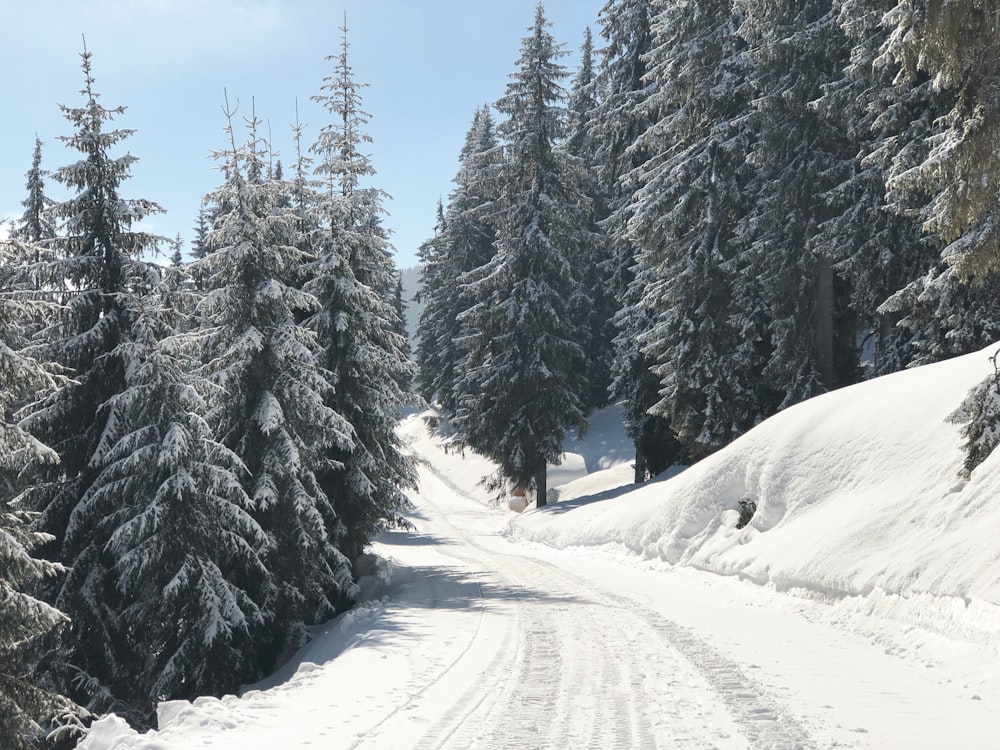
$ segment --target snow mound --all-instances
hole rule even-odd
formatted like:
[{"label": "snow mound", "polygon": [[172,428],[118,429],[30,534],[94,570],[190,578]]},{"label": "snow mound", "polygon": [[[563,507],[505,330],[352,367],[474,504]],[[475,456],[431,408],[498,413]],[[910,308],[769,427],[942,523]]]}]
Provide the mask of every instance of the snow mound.
[{"label": "snow mound", "polygon": [[[880,378],[809,400],[769,419],[731,445],[681,473],[627,491],[600,483],[601,474],[589,477],[591,496],[524,514],[510,522],[510,535],[560,548],[609,546],[639,556],[742,577],[783,590],[799,588],[830,599],[863,598],[865,607],[891,609],[900,617],[941,633],[966,629],[971,640],[980,642],[1000,635],[1000,547],[995,538],[1000,525],[1000,503],[992,502],[1000,485],[1000,455],[994,455],[966,481],[960,479],[963,457],[960,426],[947,421],[971,389],[993,372],[988,359],[995,346],[981,352]],[[737,529],[739,500],[746,498],[757,503],[756,513],[747,528]]]}]

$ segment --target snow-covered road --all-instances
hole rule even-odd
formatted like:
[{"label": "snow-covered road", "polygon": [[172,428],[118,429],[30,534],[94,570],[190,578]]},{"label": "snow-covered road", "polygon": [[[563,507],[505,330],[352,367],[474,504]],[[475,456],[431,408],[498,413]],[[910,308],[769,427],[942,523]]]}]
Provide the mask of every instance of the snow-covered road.
[{"label": "snow-covered road", "polygon": [[[448,710],[438,717],[431,707],[408,707],[417,748],[658,748],[753,747],[808,747],[811,740],[795,718],[730,659],[690,631],[661,616],[646,596],[614,593],[592,579],[593,566],[610,566],[610,560],[581,559],[565,553],[545,559],[544,550],[511,544],[496,534],[497,514],[456,491],[428,469],[421,476],[420,511],[414,519],[422,538],[433,542],[435,553],[451,560],[440,576],[443,581],[477,581],[479,620],[465,635],[454,662],[445,665],[433,680],[449,683],[440,691]],[[406,735],[395,725],[383,744],[378,732],[368,736],[357,747],[399,747],[394,739]],[[382,552],[399,560],[399,551],[386,544]],[[624,570],[623,575],[634,576],[638,571]],[[420,701],[436,698],[421,694]]]},{"label": "snow-covered road", "polygon": [[[421,639],[419,649],[441,650],[414,682],[421,687],[357,737],[357,748],[787,748],[838,747],[897,748],[993,747],[1000,736],[1000,715],[928,664],[901,658],[869,639],[825,624],[810,602],[696,571],[632,564],[615,556],[554,550],[512,542],[497,534],[497,512],[471,499],[425,467],[414,521],[418,535],[390,535],[378,551],[414,569],[434,646]],[[437,616],[442,608],[461,609],[466,616],[439,630],[446,620]]]}]

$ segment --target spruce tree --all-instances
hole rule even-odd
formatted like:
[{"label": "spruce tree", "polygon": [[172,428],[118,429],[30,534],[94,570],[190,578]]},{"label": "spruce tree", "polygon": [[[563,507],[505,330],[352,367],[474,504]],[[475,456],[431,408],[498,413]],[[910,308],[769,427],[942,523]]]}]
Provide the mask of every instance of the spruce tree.
[{"label": "spruce tree", "polygon": [[370,160],[360,149],[372,140],[365,130],[369,115],[362,110],[361,88],[349,63],[346,21],[339,54],[328,58],[335,64],[332,74],[324,79],[320,94],[314,97],[331,116],[311,148],[317,159],[315,173],[322,186],[315,208],[317,230],[311,240],[316,258],[306,270],[309,276],[305,288],[317,301],[317,308],[307,322],[318,337],[322,364],[331,374],[333,390],[325,395],[325,404],[347,421],[349,439],[329,447],[327,468],[318,477],[343,527],[338,546],[355,568],[372,535],[384,529],[406,524],[402,514],[410,506],[404,490],[416,484],[413,459],[405,453],[396,432],[402,404],[409,396],[402,390],[414,373],[405,353],[406,342],[394,301],[397,288],[397,273],[382,221],[384,191],[363,185],[376,174]]},{"label": "spruce tree", "polygon": [[843,134],[811,104],[821,96],[824,85],[838,78],[849,57],[846,37],[836,23],[830,0],[799,2],[734,0],[734,9],[741,19],[739,32],[745,43],[754,103],[743,122],[748,143],[747,161],[752,177],[743,188],[753,197],[736,231],[745,248],[735,263],[738,313],[746,330],[759,330],[761,312],[765,326],[760,337],[743,336],[740,356],[749,363],[764,357],[754,408],[760,418],[809,397],[857,379],[854,331],[837,328],[836,311],[847,291],[830,258],[816,245],[816,226],[830,216],[821,196],[829,189],[832,169],[852,147]]},{"label": "spruce tree", "polygon": [[129,154],[114,158],[110,152],[133,131],[105,128],[124,108],[108,109],[99,103],[92,74],[90,52],[84,51],[81,59],[85,82],[82,107],[61,107],[76,133],[61,140],[82,155],[78,162],[59,168],[52,176],[75,194],[52,210],[62,222],[60,236],[48,242],[57,255],[47,266],[48,289],[59,290],[66,304],[40,337],[35,354],[58,365],[73,379],[50,394],[42,394],[28,409],[24,423],[34,436],[58,454],[59,464],[39,462],[33,467],[25,500],[42,512],[40,528],[54,537],[41,549],[49,560],[66,564],[72,572],[46,591],[49,600],[70,617],[64,648],[49,656],[46,663],[74,698],[96,710],[109,710],[118,699],[108,688],[108,676],[124,674],[133,666],[119,662],[115,646],[122,637],[116,608],[121,598],[113,583],[111,559],[105,546],[126,503],[115,499],[107,514],[97,518],[80,512],[82,502],[101,470],[98,449],[108,430],[115,428],[109,406],[126,385],[126,368],[118,347],[128,339],[128,307],[133,279],[145,277],[145,264],[137,259],[157,245],[157,237],[133,230],[133,224],[162,209],[148,200],[124,198],[119,192],[137,158]]},{"label": "spruce tree", "polygon": [[473,303],[461,285],[465,275],[487,264],[495,253],[496,234],[494,208],[499,188],[498,171],[502,157],[490,109],[484,106],[476,111],[459,156],[460,168],[454,179],[456,186],[450,197],[446,211],[439,214],[435,236],[421,247],[421,297],[426,303],[419,320],[417,356],[421,388],[425,398],[438,400],[446,414],[453,415],[457,410],[456,395],[461,386],[456,385],[461,375],[459,365],[465,354],[462,344],[465,334],[461,316]]},{"label": "spruce tree", "polygon": [[40,255],[43,249],[42,245],[56,235],[56,229],[50,213],[54,203],[45,193],[45,179],[50,174],[41,167],[43,142],[36,137],[31,168],[26,175],[27,198],[22,202],[25,212],[12,228],[11,237],[29,244]]},{"label": "spruce tree", "polygon": [[268,538],[260,556],[268,575],[255,581],[254,603],[263,611],[264,627],[251,629],[260,668],[268,669],[284,648],[301,645],[308,636],[308,627],[334,615],[355,592],[348,563],[335,547],[342,529],[332,502],[318,479],[333,466],[328,453],[351,446],[351,429],[339,413],[330,408],[331,375],[323,366],[324,352],[314,332],[299,322],[320,305],[310,293],[297,289],[301,264],[310,258],[297,246],[297,217],[293,208],[282,205],[287,189],[267,177],[267,150],[257,135],[257,120],[250,116],[248,142],[237,147],[231,121],[227,129],[231,146],[215,155],[223,163],[224,183],[206,199],[216,216],[206,241],[211,251],[192,267],[209,289],[198,310],[203,325],[198,335],[207,360],[203,371],[213,385],[209,419],[220,442],[239,457],[246,470],[244,485],[254,516]]},{"label": "spruce tree", "polygon": [[580,326],[571,316],[584,292],[581,264],[592,237],[587,230],[590,206],[584,193],[586,174],[579,160],[555,146],[564,133],[565,113],[561,83],[567,73],[557,60],[565,53],[546,29],[549,25],[539,3],[530,35],[524,38],[516,71],[496,107],[507,118],[498,129],[506,141],[507,158],[501,169],[501,197],[497,205],[497,254],[484,266],[467,276],[466,289],[476,303],[461,316],[468,328],[467,348],[457,421],[463,440],[498,464],[500,477],[516,486],[535,487],[538,506],[546,503],[546,464],[560,461],[564,434],[572,428],[585,429],[586,368]]},{"label": "spruce tree", "polygon": [[590,214],[587,228],[591,234],[591,241],[585,249],[585,256],[580,261],[586,293],[577,297],[583,307],[570,313],[580,322],[585,335],[583,342],[590,390],[586,402],[587,407],[600,408],[608,404],[615,331],[613,323],[616,305],[611,285],[612,263],[609,238],[599,229],[598,222],[608,213],[598,178],[598,144],[595,135],[595,121],[598,115],[598,82],[595,71],[592,33],[589,27],[585,31],[578,70],[572,81],[567,102],[566,134],[560,147],[579,160],[586,171],[585,193],[590,200]]},{"label": "spruce tree", "polygon": [[24,470],[31,463],[56,463],[59,457],[53,451],[37,441],[19,425],[15,412],[29,399],[59,386],[58,380],[36,360],[14,350],[10,344],[19,340],[23,320],[37,315],[29,300],[18,300],[12,279],[13,260],[27,254],[25,248],[15,248],[14,243],[0,245],[0,331],[0,448],[0,746],[14,750],[32,748],[46,733],[42,727],[72,706],[69,701],[42,688],[37,677],[38,666],[43,657],[40,647],[45,637],[67,621],[62,613],[27,593],[38,587],[39,582],[63,572],[60,565],[32,557],[32,552],[47,541],[47,536],[33,529],[35,515],[25,508],[22,495]]},{"label": "spruce tree", "polygon": [[209,387],[192,376],[198,363],[184,353],[187,335],[174,336],[170,324],[169,287],[152,268],[145,278],[132,280],[132,292],[122,307],[129,325],[124,339],[111,354],[123,362],[124,388],[105,405],[109,420],[91,463],[100,470],[74,512],[71,534],[100,530],[87,550],[95,557],[111,557],[110,585],[121,595],[114,602],[116,640],[109,646],[121,671],[102,675],[102,682],[128,707],[116,709],[136,726],[153,726],[157,701],[228,692],[259,675],[252,640],[263,620],[261,582],[268,580],[268,571],[260,558],[268,537],[251,515],[252,505],[239,481],[247,472],[237,455],[216,441],[205,418],[207,407],[202,395]]},{"label": "spruce tree", "polygon": [[[994,4],[971,0],[922,4],[901,0],[886,18],[891,27],[885,54],[900,63],[903,74],[917,80],[924,73],[944,97],[946,113],[936,121],[929,152],[919,165],[891,177],[889,187],[902,193],[927,195],[928,199],[922,217],[924,231],[942,243],[941,261],[947,268],[938,267],[918,298],[932,296],[945,303],[957,296],[977,299],[974,305],[944,306],[962,323],[946,325],[964,339],[978,326],[979,309],[989,329],[999,320],[996,291],[1000,269],[1000,228],[995,218],[1000,175],[996,145],[1000,132],[1000,64],[995,53],[997,12]],[[966,471],[972,471],[989,453],[995,440],[997,413],[995,399],[971,397],[964,409],[966,435],[969,439]],[[955,282],[976,282],[979,286],[959,290]],[[979,388],[980,395],[990,394],[988,382]]]},{"label": "spruce tree", "polygon": [[[834,186],[822,197],[832,216],[819,224],[813,246],[834,261],[837,272],[850,286],[850,309],[838,312],[856,316],[859,333],[865,336],[871,376],[897,370],[924,356],[920,352],[925,335],[924,324],[913,325],[927,312],[926,305],[909,308],[907,301],[921,297],[924,282],[940,254],[940,243],[922,235],[920,214],[926,205],[926,196],[887,186],[895,177],[919,165],[928,153],[927,139],[933,132],[935,121],[944,114],[943,99],[925,75],[916,78],[904,75],[899,61],[883,53],[887,32],[881,20],[896,4],[895,0],[848,0],[840,5],[837,20],[851,44],[850,64],[824,88],[824,95],[816,104],[822,115],[840,131],[852,134],[857,153],[847,153],[828,170]],[[909,320],[906,326],[897,325],[901,319]],[[902,296],[895,293],[912,286]]]},{"label": "spruce tree", "polygon": [[[665,2],[653,20],[651,52],[646,56],[647,80],[655,85],[640,107],[651,124],[634,145],[648,156],[632,173],[633,197],[626,208],[628,239],[640,249],[630,305],[618,319],[642,324],[633,333],[658,380],[659,398],[646,410],[669,423],[683,450],[674,449],[674,459],[689,457],[696,460],[723,446],[755,422],[740,411],[748,385],[745,372],[732,365],[739,338],[733,323],[732,276],[727,267],[735,255],[732,234],[746,206],[742,200],[743,156],[746,144],[730,124],[745,113],[747,94],[738,82],[743,80],[735,18],[729,0],[701,4],[704,12],[691,14],[685,2]],[[661,449],[669,448],[671,440],[661,438]]]},{"label": "spruce tree", "polygon": [[657,114],[646,106],[656,91],[654,82],[647,78],[646,58],[651,49],[653,8],[650,0],[609,0],[600,12],[601,36],[605,41],[597,74],[598,110],[593,120],[595,170],[604,204],[598,215],[609,242],[609,286],[615,301],[613,352],[611,368],[610,397],[623,408],[626,432],[635,444],[635,480],[640,483],[662,472],[679,458],[669,419],[649,412],[659,399],[660,381],[651,369],[654,361],[640,347],[638,338],[654,326],[655,314],[640,305],[645,298],[645,277],[636,278],[638,248],[632,240],[627,227],[635,184],[631,175],[648,158],[639,140]]}]

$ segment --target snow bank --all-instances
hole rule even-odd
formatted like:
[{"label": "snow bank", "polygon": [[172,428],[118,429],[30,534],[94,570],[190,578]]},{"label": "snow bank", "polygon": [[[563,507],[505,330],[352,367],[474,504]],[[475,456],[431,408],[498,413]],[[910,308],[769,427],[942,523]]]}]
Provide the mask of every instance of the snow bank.
[{"label": "snow bank", "polygon": [[[858,598],[858,607],[876,608],[940,633],[966,632],[969,639],[982,643],[1000,635],[1000,503],[992,502],[1000,485],[1000,455],[994,455],[965,482],[959,476],[963,458],[959,426],[947,421],[969,390],[993,372],[988,357],[996,346],[982,352],[881,378],[815,398],[774,416],[723,450],[679,474],[628,491],[612,489],[623,477],[612,472],[602,489],[601,474],[588,477],[593,495],[527,513],[511,521],[510,535],[560,548],[608,545],[640,556],[746,578],[781,589],[804,589],[830,599]],[[741,498],[754,499],[758,511],[747,528],[735,529]]]}]

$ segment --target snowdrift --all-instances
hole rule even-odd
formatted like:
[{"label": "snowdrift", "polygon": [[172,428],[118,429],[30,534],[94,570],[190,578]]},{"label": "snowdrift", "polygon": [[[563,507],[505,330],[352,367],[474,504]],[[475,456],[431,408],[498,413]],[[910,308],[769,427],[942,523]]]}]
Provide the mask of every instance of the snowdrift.
[{"label": "snowdrift", "polygon": [[[561,489],[559,504],[526,513],[510,522],[510,535],[560,548],[610,546],[646,558],[742,577],[783,590],[806,590],[812,595],[839,600],[857,598],[857,606],[954,637],[957,631],[977,643],[995,642],[1000,632],[1000,501],[1000,455],[993,454],[967,481],[960,478],[963,458],[960,426],[947,421],[972,388],[994,372],[988,358],[996,346],[974,354],[880,378],[816,398],[779,413],[715,455],[678,474],[626,491],[605,488],[603,494],[579,494],[572,483]],[[737,529],[739,499],[751,498],[758,506],[747,528]],[[599,473],[586,477],[589,493],[600,487]],[[621,483],[620,471],[608,487]]]}]

